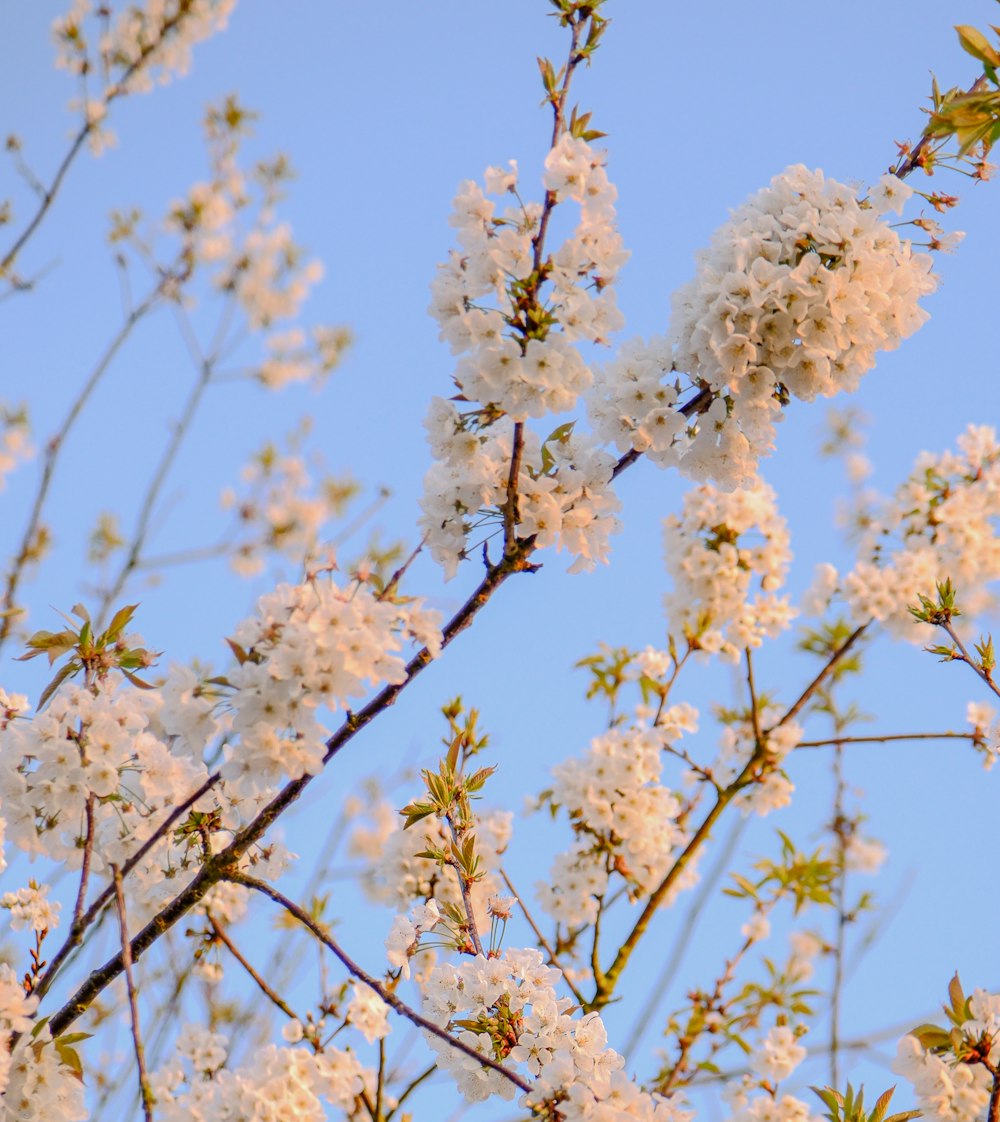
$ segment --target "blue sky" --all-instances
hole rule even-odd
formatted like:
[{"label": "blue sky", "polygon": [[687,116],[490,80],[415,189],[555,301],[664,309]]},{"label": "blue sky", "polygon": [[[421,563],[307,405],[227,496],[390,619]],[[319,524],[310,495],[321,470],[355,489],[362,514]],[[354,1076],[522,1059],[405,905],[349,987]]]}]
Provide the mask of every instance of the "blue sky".
[{"label": "blue sky", "polygon": [[[222,386],[210,396],[172,477],[157,541],[170,550],[209,541],[219,527],[218,492],[265,437],[290,431],[304,413],[313,419],[312,442],[333,468],[394,492],[381,515],[388,532],[415,541],[416,501],[429,457],[420,425],[430,396],[449,393],[451,358],[426,312],[429,279],[452,243],[446,217],[456,186],[490,165],[517,158],[525,185],[538,182],[548,134],[534,56],[561,54],[563,44],[542,0],[366,4],[242,1],[225,33],[196,50],[191,76],[122,105],[112,121],[120,143],[99,160],[81,159],[22,265],[43,272],[35,292],[0,302],[0,398],[29,400],[40,446],[119,321],[118,290],[104,237],[108,209],[136,202],[154,216],[206,171],[197,132],[204,104],[233,90],[261,115],[250,150],[258,156],[285,150],[300,173],[281,209],[327,272],[303,316],[306,323],[346,322],[357,342],[321,394],[295,387],[277,397],[253,386]],[[764,7],[715,0],[688,10],[654,0],[620,0],[607,6],[613,23],[593,68],[580,75],[574,97],[606,134],[623,236],[633,255],[618,284],[627,337],[665,331],[671,291],[691,274],[692,254],[740,201],[796,161],[850,182],[874,180],[895,158],[894,140],[917,136],[932,69],[943,86],[971,83],[977,64],[957,47],[951,23],[987,24],[997,13],[987,0],[817,4],[779,0]],[[482,709],[500,764],[493,797],[513,804],[544,784],[548,766],[586,745],[603,714],[582,704],[583,680],[569,668],[599,641],[640,646],[663,637],[660,523],[681,502],[682,481],[641,463],[621,480],[624,526],[606,571],[567,578],[563,556],[546,556],[542,572],[510,583],[475,626],[354,749],[340,776],[321,779],[300,827],[287,827],[292,849],[308,845],[309,824],[352,776],[432,758],[440,734],[436,708],[456,692]],[[848,1035],[931,1012],[956,967],[967,982],[995,988],[997,905],[981,878],[995,848],[996,791],[970,753],[942,746],[851,750],[850,781],[867,791],[871,827],[892,853],[879,898],[899,901],[895,917],[852,981],[846,1005]],[[932,321],[897,352],[883,356],[852,402],[869,416],[876,486],[892,488],[920,450],[948,448],[967,423],[1000,420],[994,336],[1000,227],[996,185],[973,186],[944,175],[933,183],[963,197],[948,223],[969,233],[956,256],[940,259],[941,288],[927,303]],[[191,375],[169,317],[162,315],[125,349],[68,446],[52,497],[57,550],[29,593],[33,624],[43,626],[83,595],[78,558],[97,510],[118,509],[126,526]],[[26,157],[45,179],[68,144],[70,81],[52,69],[47,26],[63,7],[41,0],[0,10],[0,126],[23,137]],[[166,657],[224,662],[222,640],[261,590],[212,564],[171,573],[161,586],[134,588],[140,631]],[[818,560],[843,558],[832,514],[841,485],[836,468],[814,459],[826,405],[792,409],[764,475],[777,488],[797,558],[791,587],[804,588]],[[962,727],[966,699],[981,698],[971,674],[880,639],[858,698],[882,729]],[[805,844],[830,812],[826,761],[809,758],[791,764],[802,806],[751,830],[743,846],[751,856],[770,848],[774,827],[795,831]],[[419,561],[408,585],[448,612],[479,578],[472,570],[445,587],[430,562]],[[4,554],[17,539],[35,478],[30,466],[11,479],[2,497]],[[807,673],[787,643],[760,660],[766,686],[791,694]],[[681,986],[707,982],[732,913],[719,909]],[[693,703],[732,699],[736,683],[716,669],[691,684]],[[541,833],[533,823],[511,861],[530,881]],[[38,676],[4,655],[0,683],[37,692]],[[667,921],[637,969],[655,973],[672,926]],[[0,197],[20,190],[9,165],[0,165]],[[891,1076],[862,1064],[851,1077],[889,1084]],[[628,1027],[622,1010],[611,1011],[612,1027]]]}]

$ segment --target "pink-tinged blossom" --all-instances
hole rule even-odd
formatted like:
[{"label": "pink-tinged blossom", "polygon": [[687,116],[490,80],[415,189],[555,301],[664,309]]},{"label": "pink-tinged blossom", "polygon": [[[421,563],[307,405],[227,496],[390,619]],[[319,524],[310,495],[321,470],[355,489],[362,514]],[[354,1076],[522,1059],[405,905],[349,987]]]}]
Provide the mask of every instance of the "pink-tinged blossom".
[{"label": "pink-tinged blossom", "polygon": [[47,899],[51,887],[46,884],[38,886],[33,880],[29,885],[12,892],[5,892],[0,899],[0,908],[10,911],[10,927],[16,931],[27,928],[37,932],[53,931],[58,925],[61,903]]},{"label": "pink-tinged blossom", "polygon": [[[518,482],[521,537],[532,536],[540,549],[554,545],[575,555],[570,572],[589,570],[609,557],[611,535],[621,528],[616,516],[621,505],[611,486],[615,460],[590,437],[572,432],[544,443],[535,433],[526,430]],[[448,579],[456,573],[474,530],[501,522],[500,510],[506,499],[512,449],[512,425],[507,418],[480,430],[470,426],[451,403],[435,398],[425,425],[436,460],[425,479],[421,523],[431,555],[443,566]]]},{"label": "pink-tinged blossom", "polygon": [[909,478],[893,494],[868,512],[855,566],[840,580],[840,592],[856,622],[877,621],[898,637],[924,644],[933,637],[930,627],[913,619],[908,607],[918,605],[921,594],[935,601],[937,584],[950,578],[957,591],[963,615],[955,621],[960,630],[977,616],[994,609],[998,598],[990,586],[1000,578],[1000,448],[995,429],[989,426],[970,426],[957,440],[957,450],[939,454],[921,453]]},{"label": "pink-tinged blossom", "polygon": [[191,1118],[218,1119],[281,1118],[296,1122],[326,1122],[329,1107],[351,1116],[357,1096],[364,1088],[369,1074],[352,1053],[329,1046],[317,1053],[306,1047],[279,1047],[272,1044],[256,1049],[247,1064],[223,1068],[229,1044],[222,1035],[188,1025],[179,1038],[175,1058],[149,1076],[157,1104],[157,1119],[166,1122],[190,1122]]},{"label": "pink-tinged blossom", "polygon": [[795,613],[787,598],[775,595],[784,581],[791,559],[787,526],[777,510],[774,491],[760,480],[751,487],[729,494],[706,484],[686,494],[682,516],[670,516],[665,523],[666,567],[674,588],[664,599],[669,631],[679,639],[683,637],[705,652],[716,653],[728,661],[737,662],[745,648],[758,648],[765,638],[772,638],[788,627]]},{"label": "pink-tinged blossom", "polygon": [[[456,228],[458,245],[433,281],[431,311],[458,361],[454,375],[463,411],[437,398],[425,423],[435,462],[425,479],[422,524],[432,555],[453,575],[476,528],[501,521],[513,449],[511,424],[568,412],[591,384],[592,374],[575,343],[604,342],[623,325],[611,287],[627,256],[614,225],[614,189],[607,180],[603,155],[578,138],[564,135],[548,155],[544,180],[550,204],[574,203],[579,209],[579,223],[563,244],[539,258],[535,239],[541,231],[543,205],[527,201],[501,210],[472,180],[461,184],[449,223]],[[607,536],[618,526],[613,516],[619,505],[610,488],[614,460],[594,441],[566,431],[547,443],[527,429],[519,485],[520,538],[532,537],[540,548],[554,544],[577,555],[572,570],[588,569],[607,556]],[[485,181],[491,194],[515,193],[517,170],[512,162],[509,171],[489,168]],[[525,311],[526,284],[531,290],[531,314]]]},{"label": "pink-tinged blossom", "polygon": [[[596,434],[625,452],[634,447],[662,466],[676,466],[696,480],[711,480],[728,491],[752,482],[758,459],[774,449],[776,423],[789,396],[806,401],[854,390],[881,350],[893,349],[928,318],[917,302],[936,287],[930,256],[914,252],[872,206],[863,206],[854,190],[799,165],[789,168],[735,211],[697,258],[696,276],[675,293],[669,338],[628,344],[596,377],[588,408]],[[908,189],[884,181],[873,193],[882,204],[903,197]],[[698,408],[686,419],[675,410],[680,395],[689,402],[699,394]]]},{"label": "pink-tinged blossom", "polygon": [[226,744],[222,773],[228,788],[244,797],[253,797],[283,777],[296,778],[320,771],[330,730],[317,720],[318,709],[345,710],[357,699],[386,683],[398,684],[406,679],[405,649],[411,642],[428,648],[432,658],[439,654],[441,641],[437,613],[425,611],[418,600],[399,604],[378,597],[368,586],[356,581],[341,588],[333,579],[315,579],[299,585],[282,585],[259,600],[256,614],[238,627],[232,640],[243,650],[255,652],[229,675],[235,690],[230,700],[233,730],[239,735]]},{"label": "pink-tinged blossom", "polygon": [[788,1025],[780,1025],[772,1028],[749,1057],[749,1066],[755,1074],[773,1084],[777,1083],[786,1078],[805,1058],[808,1050],[798,1042],[798,1037]]},{"label": "pink-tinged blossom", "polygon": [[33,456],[34,450],[30,443],[27,415],[23,409],[14,410],[0,399],[0,492],[5,488],[5,477]]}]

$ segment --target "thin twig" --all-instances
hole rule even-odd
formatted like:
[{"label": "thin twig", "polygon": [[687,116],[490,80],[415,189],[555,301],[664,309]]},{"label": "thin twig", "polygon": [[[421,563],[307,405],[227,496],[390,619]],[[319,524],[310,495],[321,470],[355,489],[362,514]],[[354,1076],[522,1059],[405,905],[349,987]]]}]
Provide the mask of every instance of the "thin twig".
[{"label": "thin twig", "polygon": [[550,944],[524,904],[523,900],[505,870],[501,866],[499,873],[506,886],[517,902],[538,943],[547,954],[549,963],[561,971],[564,980],[579,1005],[583,1006],[586,1002],[581,992],[571,980],[559,960]]},{"label": "thin twig", "polygon": [[[928,128],[922,135],[920,139],[907,156],[901,157],[900,161],[892,171],[897,178],[902,179],[908,176],[918,167],[923,166],[922,156],[928,147],[936,137],[932,136]],[[967,95],[976,93],[984,89],[987,82],[985,73],[973,83],[966,92]],[[947,138],[941,142],[946,144]]]},{"label": "thin twig", "polygon": [[[466,876],[456,856],[452,858],[451,864],[457,878],[466,917],[466,921],[473,948],[478,956],[486,956],[483,947],[479,933],[471,897],[471,882]],[[460,837],[452,815],[448,813],[445,817],[452,839],[453,847],[456,852],[461,849]]]},{"label": "thin twig", "polygon": [[746,675],[750,701],[751,721],[755,745],[758,749],[763,750],[764,739],[761,731],[759,708],[755,686],[751,651],[749,647],[745,649],[746,667]]},{"label": "thin twig", "polygon": [[715,892],[719,881],[728,869],[730,859],[749,820],[741,817],[736,822],[722,846],[713,867],[701,883],[697,895],[692,902],[681,929],[671,948],[671,952],[658,978],[651,988],[645,1005],[635,1022],[621,1054],[628,1059],[637,1047],[664,994],[674,979],[683,957],[697,930],[699,919]]},{"label": "thin twig", "polygon": [[957,739],[974,741],[977,739],[974,732],[967,733],[946,731],[945,732],[907,733],[860,736],[846,736],[835,738],[800,741],[796,746],[796,750],[804,748],[814,748],[845,744],[882,743],[917,740]]},{"label": "thin twig", "polygon": [[76,898],[70,930],[75,931],[80,930],[86,899],[94,841],[94,817],[93,806],[96,795],[91,791],[88,795],[84,808],[86,827],[81,866],[80,881]]},{"label": "thin twig", "polygon": [[145,545],[153,512],[161,490],[188,431],[211,379],[213,367],[210,359],[206,359],[200,367],[198,376],[191,390],[158,465],[143,498],[136,525],[125,560],[122,564],[116,577],[102,597],[96,616],[99,626],[111,606],[121,593],[128,579],[141,562],[142,549]]},{"label": "thin twig", "polygon": [[833,978],[830,997],[830,1029],[829,1036],[830,1086],[839,1087],[840,1024],[844,977],[846,927],[847,923],[846,904],[847,825],[844,805],[846,790],[843,768],[843,744],[836,744],[832,764],[834,779],[833,829],[836,840],[836,852],[838,860],[838,869],[835,890],[836,928],[833,956],[834,960]]},{"label": "thin twig", "polygon": [[371,989],[395,1011],[448,1045],[501,1075],[526,1093],[533,1089],[525,1080],[496,1061],[457,1039],[439,1025],[423,1016],[406,1004],[392,991],[366,972],[345,953],[325,928],[315,921],[308,913],[267,883],[234,871],[227,879],[255,890],[267,896],[287,911],[301,923],[336,956],[349,973]]},{"label": "thin twig", "polygon": [[55,434],[50,438],[46,446],[41,479],[33,501],[26,526],[6,580],[2,603],[3,616],[0,620],[0,648],[10,635],[15,617],[15,597],[26,567],[36,548],[42,513],[48,496],[60,451],[89,399],[110,366],[112,361],[135,327],[158,303],[168,282],[177,278],[168,271],[140,305],[129,314],[97,363]]},{"label": "thin twig", "polygon": [[129,1004],[132,1036],[137,1066],[143,1112],[146,1122],[153,1122],[153,1108],[155,1100],[148,1078],[141,1035],[136,990],[133,977],[131,952],[127,929],[126,908],[120,869],[116,866],[112,865],[121,943],[121,950]]},{"label": "thin twig", "polygon": [[254,968],[238,949],[232,941],[223,927],[209,911],[207,916],[215,938],[222,943],[270,1001],[291,1020],[302,1020],[298,1016],[279,995]]},{"label": "thin twig", "polygon": [[817,690],[821,687],[835,667],[863,635],[869,626],[867,622],[857,627],[831,657],[815,677],[807,686],[776,724],[763,731],[766,737],[793,719],[805,706]]},{"label": "thin twig", "polygon": [[399,1108],[423,1082],[431,1076],[437,1069],[437,1064],[435,1063],[428,1066],[405,1087],[396,1099],[395,1106],[386,1114],[386,1122],[389,1122]]},{"label": "thin twig", "polygon": [[1000,686],[993,678],[991,673],[987,671],[972,658],[950,621],[943,621],[938,623],[951,639],[960,653],[963,660],[996,695],[1000,697]]},{"label": "thin twig", "polygon": [[378,1043],[378,1051],[379,1059],[376,1088],[375,1113],[375,1122],[382,1122],[382,1118],[385,1084],[386,1054],[384,1037],[380,1037]]}]

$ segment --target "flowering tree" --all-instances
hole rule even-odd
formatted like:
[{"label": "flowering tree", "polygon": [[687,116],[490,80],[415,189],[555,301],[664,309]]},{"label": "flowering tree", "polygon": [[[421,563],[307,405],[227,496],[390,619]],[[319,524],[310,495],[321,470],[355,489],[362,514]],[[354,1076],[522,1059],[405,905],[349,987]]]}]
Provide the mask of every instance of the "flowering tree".
[{"label": "flowering tree", "polygon": [[[454,364],[428,394],[425,427],[432,460],[415,514],[389,543],[376,533],[385,498],[308,457],[308,425],[258,451],[222,496],[225,525],[203,541],[162,543],[173,474],[215,387],[323,382],[351,344],[347,328],[305,321],[302,304],[322,274],[281,217],[292,169],[285,157],[247,157],[254,115],[230,94],[204,113],[209,172],[153,219],[130,205],[113,211],[108,236],[124,312],[51,431],[33,432],[19,386],[3,385],[0,469],[25,503],[12,513],[0,622],[5,674],[27,693],[0,690],[1,906],[10,920],[0,968],[0,1088],[5,1119],[388,1119],[478,1102],[545,1119],[687,1119],[721,1099],[733,1120],[885,1122],[893,1090],[865,1099],[847,1080],[846,984],[874,897],[856,886],[886,855],[847,778],[848,746],[947,741],[990,766],[1000,750],[992,639],[983,631],[1000,573],[1000,442],[993,427],[976,423],[916,464],[888,497],[866,492],[859,415],[834,413],[824,451],[842,458],[853,481],[847,561],[820,564],[809,587],[792,594],[790,531],[763,473],[784,417],[848,392],[925,323],[940,251],[956,246],[947,173],[986,181],[1000,122],[1000,48],[971,25],[957,29],[974,71],[967,86],[933,90],[924,131],[858,186],[795,163],[737,207],[702,249],[658,337],[626,337],[615,284],[628,259],[598,118],[573,92],[582,72],[599,61],[609,27],[604,0],[549,0],[562,53],[538,59],[549,136],[538,168],[503,163],[459,185],[450,216],[453,244],[433,278],[430,310]],[[516,614],[522,587],[547,577],[560,550],[574,575],[610,563],[624,516],[618,480],[657,470],[688,482],[664,526],[666,617],[645,643],[578,652],[587,695],[604,707],[587,745],[544,754],[542,789],[502,773],[477,706],[448,690],[448,667],[491,612]],[[2,311],[46,297],[47,271],[32,255],[85,158],[113,145],[116,113],[187,68],[193,47],[223,31],[236,0],[164,0],[126,8],[80,0],[52,26],[59,66],[75,80],[74,133],[50,175],[36,171],[27,139],[6,142],[19,185],[3,204]],[[170,312],[193,372],[162,449],[142,466],[131,528],[75,489],[88,522],[85,597],[53,564],[59,527],[50,514],[77,432],[90,424],[91,451],[128,467],[100,396],[114,367],[158,313]],[[1000,1117],[1000,993],[957,974],[939,979],[945,1013],[903,1024],[895,1064],[920,1112],[949,1122]],[[186,664],[137,636],[149,576],[219,561],[265,585],[247,616]],[[852,684],[875,672],[878,636],[925,647],[967,676],[967,724],[865,731]],[[391,728],[397,701],[409,722],[434,711],[444,750],[417,773],[374,757],[374,728]],[[744,827],[796,803],[796,761],[822,754],[832,762],[833,796],[798,820],[756,832],[752,856],[738,848]],[[714,897],[731,900],[715,963],[677,988],[678,967]],[[526,611],[517,647],[531,675],[551,670]],[[477,667],[475,691],[507,693],[496,667]],[[532,816],[516,825],[504,801],[526,795]],[[198,616],[202,600],[183,594],[175,613]],[[802,1064],[821,1087],[805,1093],[793,1074]],[[435,663],[434,696],[413,687]]]}]

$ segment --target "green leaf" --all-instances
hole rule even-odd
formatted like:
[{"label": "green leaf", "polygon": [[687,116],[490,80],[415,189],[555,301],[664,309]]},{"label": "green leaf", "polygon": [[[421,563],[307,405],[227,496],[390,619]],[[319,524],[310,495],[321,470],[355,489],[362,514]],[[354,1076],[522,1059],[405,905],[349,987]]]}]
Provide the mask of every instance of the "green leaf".
[{"label": "green leaf", "polygon": [[124,629],[132,618],[140,604],[125,605],[116,612],[104,634],[107,641],[114,641]]},{"label": "green leaf", "polygon": [[39,698],[37,709],[41,711],[61,684],[67,679],[79,671],[82,667],[76,660],[72,660],[62,667],[44,689]]},{"label": "green leaf", "polygon": [[963,1016],[965,1009],[966,999],[957,970],[948,984],[948,991],[952,1010],[956,1015]]},{"label": "green leaf", "polygon": [[142,680],[122,665],[119,668],[129,682],[140,689],[147,690],[155,688],[153,685]]},{"label": "green leaf", "polygon": [[994,66],[1000,65],[1000,55],[989,43],[985,36],[974,27],[967,25],[956,25],[955,29],[958,35],[961,46],[970,54],[984,63]]}]

